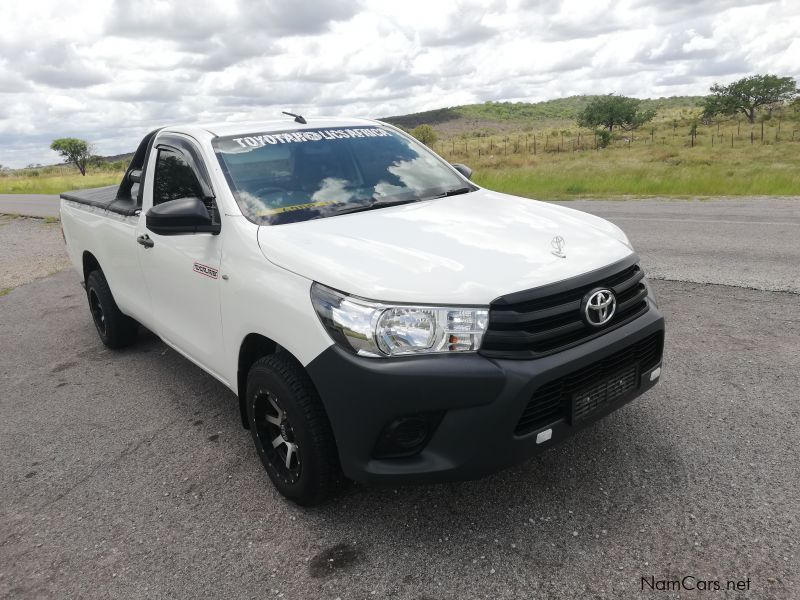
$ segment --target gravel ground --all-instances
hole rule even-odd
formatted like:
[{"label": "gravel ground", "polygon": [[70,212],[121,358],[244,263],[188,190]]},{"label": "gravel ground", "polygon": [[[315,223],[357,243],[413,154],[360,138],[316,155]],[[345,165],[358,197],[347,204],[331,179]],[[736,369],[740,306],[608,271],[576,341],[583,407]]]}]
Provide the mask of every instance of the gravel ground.
[{"label": "gravel ground", "polygon": [[[284,501],[274,492],[239,421],[235,397],[210,377],[149,335],[127,352],[109,352],[96,339],[76,277],[67,272],[19,288],[0,300],[0,338],[13,352],[0,352],[0,455],[0,597],[15,598],[409,598],[641,598],[641,577],[751,580],[752,592],[727,598],[797,599],[800,504],[797,392],[800,382],[800,298],[796,295],[681,282],[654,282],[669,324],[664,377],[659,387],[560,446],[520,466],[478,482],[399,488],[354,487],[325,507],[306,511]],[[651,597],[676,598],[677,594],[659,592]]]},{"label": "gravel ground", "polygon": [[59,222],[48,222],[42,219],[6,216],[0,214],[0,261],[4,267],[0,271],[0,291],[9,289],[48,275],[66,268],[69,264],[63,240],[60,236]]},{"label": "gravel ground", "polygon": [[[693,270],[673,269],[658,249],[670,240],[659,223],[648,228],[642,219],[622,223],[647,261],[660,260],[669,277],[730,278],[735,286],[669,280],[653,282],[668,324],[664,374],[660,384],[641,398],[549,452],[480,482],[395,488],[353,486],[325,507],[306,511],[284,501],[273,490],[258,461],[248,433],[241,429],[234,395],[148,333],[132,349],[110,352],[97,340],[76,275],[70,270],[20,287],[0,299],[0,545],[0,598],[395,598],[423,600],[474,598],[711,598],[798,599],[800,503],[797,390],[800,386],[800,295],[746,288],[762,260],[748,249],[759,246],[762,232],[745,219],[714,246],[724,257],[708,254],[700,238],[715,237],[718,228],[710,226],[687,238]],[[673,579],[686,576],[702,580],[749,580],[749,592],[642,592],[642,578]],[[775,268],[766,270],[765,288],[785,285],[783,254],[776,253]],[[592,212],[613,209],[597,203]]]}]

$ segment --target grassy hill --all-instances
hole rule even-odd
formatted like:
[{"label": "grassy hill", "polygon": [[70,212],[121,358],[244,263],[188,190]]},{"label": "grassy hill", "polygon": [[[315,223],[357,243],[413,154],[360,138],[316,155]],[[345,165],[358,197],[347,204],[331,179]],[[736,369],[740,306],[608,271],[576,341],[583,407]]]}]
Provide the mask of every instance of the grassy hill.
[{"label": "grassy hill", "polygon": [[[411,129],[421,124],[428,124],[433,126],[452,125],[457,121],[480,122],[485,126],[494,123],[503,128],[512,122],[522,126],[539,124],[549,121],[573,121],[589,102],[599,96],[581,95],[534,103],[514,102],[489,102],[445,108],[405,115],[387,117],[382,120],[405,129]],[[698,108],[702,100],[701,96],[677,96],[672,97],[642,100],[642,109],[655,109],[660,112],[690,111]]]}]

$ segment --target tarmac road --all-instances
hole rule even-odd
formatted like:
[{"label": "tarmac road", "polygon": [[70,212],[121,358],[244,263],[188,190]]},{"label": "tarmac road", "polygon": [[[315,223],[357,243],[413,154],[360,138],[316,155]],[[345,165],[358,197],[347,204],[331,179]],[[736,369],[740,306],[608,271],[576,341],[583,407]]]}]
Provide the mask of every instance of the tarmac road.
[{"label": "tarmac road", "polygon": [[646,265],[651,278],[669,279],[750,287],[766,290],[800,291],[800,198],[743,197],[737,198],[696,200],[662,199],[606,201],[586,200],[564,202],[560,204],[595,214],[612,221],[625,230]]},{"label": "tarmac road", "polygon": [[59,217],[59,195],[29,194],[0,194],[0,213],[13,214],[36,217]]},{"label": "tarmac road", "polygon": [[[776,290],[797,284],[796,244],[762,256],[750,251],[763,245],[762,235],[797,226],[799,204],[789,205],[780,219],[765,218],[765,204],[756,199],[742,209],[776,224],[756,227],[747,217],[723,235],[718,225],[681,227],[691,259],[674,247],[662,225],[643,226],[650,209],[663,225],[666,216],[646,202],[592,203],[592,212],[614,212],[641,251],[645,268],[669,280],[653,282],[668,323],[665,370],[659,387],[544,455],[482,481],[418,487],[380,488],[353,486],[327,506],[307,511],[286,503],[271,488],[239,419],[234,395],[148,333],[136,347],[120,352],[107,351],[96,337],[76,275],[68,271],[19,287],[0,301],[0,598],[414,598],[717,598],[790,599],[798,597],[800,502],[798,427],[800,420],[800,295],[746,288],[750,282]],[[684,578],[742,582],[749,592],[642,591],[642,581]],[[699,220],[695,205],[666,203],[663,209],[682,223]],[[688,278],[732,281],[730,286],[681,281]],[[705,244],[721,249],[703,260]]]}]

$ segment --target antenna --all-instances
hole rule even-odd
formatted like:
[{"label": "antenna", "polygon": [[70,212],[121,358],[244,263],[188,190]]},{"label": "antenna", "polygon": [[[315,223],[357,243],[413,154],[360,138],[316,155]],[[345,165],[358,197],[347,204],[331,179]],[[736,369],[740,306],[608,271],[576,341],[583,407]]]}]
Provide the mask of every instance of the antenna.
[{"label": "antenna", "polygon": [[283,112],[281,113],[289,116],[294,117],[294,121],[301,124],[307,124],[307,122],[305,118],[301,115],[300,115],[285,111],[281,111]]}]

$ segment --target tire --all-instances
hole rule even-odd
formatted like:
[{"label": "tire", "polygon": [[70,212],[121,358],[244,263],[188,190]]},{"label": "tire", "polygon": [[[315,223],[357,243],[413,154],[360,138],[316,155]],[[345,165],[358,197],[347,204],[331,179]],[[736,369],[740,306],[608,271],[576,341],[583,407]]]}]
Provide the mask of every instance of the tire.
[{"label": "tire", "polygon": [[308,375],[294,359],[283,352],[264,357],[255,362],[248,373],[246,402],[249,426],[260,459],[277,490],[285,497],[302,506],[320,505],[332,495],[342,478],[335,441],[326,413]]},{"label": "tire", "polygon": [[125,347],[136,341],[138,333],[138,323],[133,319],[123,314],[119,309],[114,299],[104,274],[101,270],[95,270],[90,273],[86,281],[86,291],[91,315],[101,340],[108,347],[114,349]]}]

